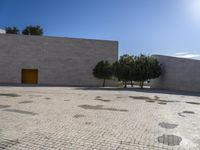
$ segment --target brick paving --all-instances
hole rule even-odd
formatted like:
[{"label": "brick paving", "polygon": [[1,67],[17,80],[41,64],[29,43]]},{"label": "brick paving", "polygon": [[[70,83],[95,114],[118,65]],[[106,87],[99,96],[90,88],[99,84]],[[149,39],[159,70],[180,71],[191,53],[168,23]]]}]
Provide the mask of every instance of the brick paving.
[{"label": "brick paving", "polygon": [[0,87],[0,149],[17,150],[51,150],[55,149],[64,150],[150,150],[200,150],[200,96],[188,96],[184,95],[160,93],[156,91],[151,92],[136,90],[122,90],[108,89],[108,90],[88,88],[46,87]]}]

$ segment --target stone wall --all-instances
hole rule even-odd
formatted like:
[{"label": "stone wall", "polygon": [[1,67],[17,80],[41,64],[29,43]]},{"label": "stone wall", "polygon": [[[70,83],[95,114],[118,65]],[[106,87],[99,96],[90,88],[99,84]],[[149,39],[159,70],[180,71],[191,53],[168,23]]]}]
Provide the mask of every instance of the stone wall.
[{"label": "stone wall", "polygon": [[158,79],[152,80],[151,84],[151,88],[166,89],[174,90],[189,91],[196,92],[200,92],[200,61],[198,60],[188,59],[180,58],[165,56],[157,55],[152,56],[158,59],[158,60],[162,65],[163,71],[162,75]]},{"label": "stone wall", "polygon": [[[68,38],[54,37],[36,36],[18,35],[0,34],[0,84],[21,84],[21,69],[39,69],[39,84],[52,85],[58,85],[81,86],[100,86],[102,81],[97,79],[93,77],[92,71],[94,67],[99,61],[103,60],[107,60],[112,63],[118,59],[118,42],[114,41],[96,40],[82,39]],[[110,86],[117,83],[115,81],[111,81],[106,85]]]}]

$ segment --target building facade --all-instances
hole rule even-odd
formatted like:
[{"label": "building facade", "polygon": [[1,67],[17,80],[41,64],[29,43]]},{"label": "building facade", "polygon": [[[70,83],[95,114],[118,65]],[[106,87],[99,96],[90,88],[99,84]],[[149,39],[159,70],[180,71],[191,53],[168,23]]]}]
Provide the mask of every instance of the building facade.
[{"label": "building facade", "polygon": [[152,56],[154,57],[162,64],[163,72],[162,70],[162,75],[157,79],[151,81],[151,88],[164,89],[174,90],[187,91],[196,92],[200,92],[200,60],[197,60],[180,58],[165,56],[157,55]]},{"label": "building facade", "polygon": [[[18,35],[4,34],[0,34],[0,84],[28,84],[51,85],[81,86],[98,86],[102,84],[102,81],[95,78],[92,73],[93,69],[98,62],[102,60],[106,60],[110,62],[115,62],[118,58],[118,42],[116,41],[95,40],[55,37],[36,36]],[[115,80],[107,82],[107,86],[111,86],[117,83]]]}]

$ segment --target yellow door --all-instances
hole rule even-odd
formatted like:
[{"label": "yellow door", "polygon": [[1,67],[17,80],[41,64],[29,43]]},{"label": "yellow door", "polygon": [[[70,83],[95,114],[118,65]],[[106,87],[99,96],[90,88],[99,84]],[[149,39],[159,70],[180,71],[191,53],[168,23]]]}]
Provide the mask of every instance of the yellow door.
[{"label": "yellow door", "polygon": [[22,69],[22,83],[27,84],[37,84],[38,82],[38,70],[36,69]]}]

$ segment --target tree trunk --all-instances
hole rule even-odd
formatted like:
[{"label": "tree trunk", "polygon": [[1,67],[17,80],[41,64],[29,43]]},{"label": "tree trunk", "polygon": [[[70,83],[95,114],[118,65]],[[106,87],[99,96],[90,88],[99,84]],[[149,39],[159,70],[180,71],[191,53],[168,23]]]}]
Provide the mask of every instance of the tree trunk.
[{"label": "tree trunk", "polygon": [[124,84],[124,88],[127,88],[127,81],[125,81]]},{"label": "tree trunk", "polygon": [[105,87],[105,79],[103,79],[103,85],[101,86]]},{"label": "tree trunk", "polygon": [[143,89],[144,83],[144,81],[141,81],[141,89]]},{"label": "tree trunk", "polygon": [[131,79],[131,87],[133,87],[133,81]]}]

